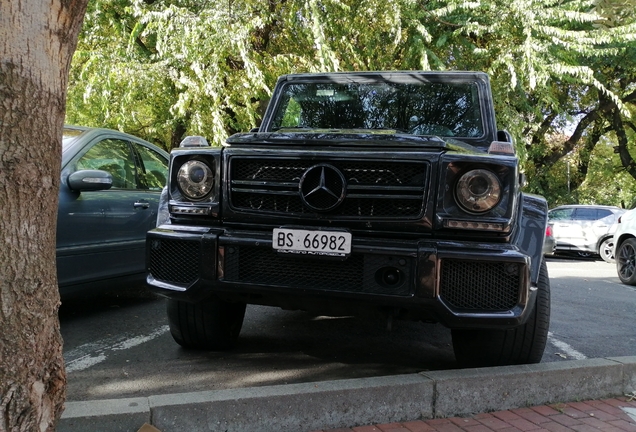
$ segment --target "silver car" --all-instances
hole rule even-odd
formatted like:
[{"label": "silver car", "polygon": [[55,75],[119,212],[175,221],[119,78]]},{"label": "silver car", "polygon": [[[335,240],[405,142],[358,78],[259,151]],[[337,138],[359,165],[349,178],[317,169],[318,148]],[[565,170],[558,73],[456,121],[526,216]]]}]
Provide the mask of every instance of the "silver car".
[{"label": "silver car", "polygon": [[605,262],[613,262],[613,234],[616,229],[618,217],[627,210],[612,206],[590,205],[565,205],[554,208],[548,212],[549,223],[553,230],[553,234],[556,240],[556,252],[571,252],[583,257],[595,255],[599,255]]}]

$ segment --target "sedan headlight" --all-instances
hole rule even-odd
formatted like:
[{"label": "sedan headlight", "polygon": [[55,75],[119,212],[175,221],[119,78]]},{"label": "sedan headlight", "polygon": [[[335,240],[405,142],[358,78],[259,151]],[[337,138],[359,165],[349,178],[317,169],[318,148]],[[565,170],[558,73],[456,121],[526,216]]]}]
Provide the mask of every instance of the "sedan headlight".
[{"label": "sedan headlight", "polygon": [[458,204],[466,211],[470,213],[483,213],[489,211],[499,203],[502,191],[501,184],[497,176],[491,171],[484,169],[474,169],[463,174],[459,179],[456,185],[455,195]]},{"label": "sedan headlight", "polygon": [[195,200],[200,200],[204,198],[213,190],[214,186],[215,178],[213,170],[204,162],[199,160],[190,160],[181,166],[177,174],[177,182],[181,191],[188,199]]}]

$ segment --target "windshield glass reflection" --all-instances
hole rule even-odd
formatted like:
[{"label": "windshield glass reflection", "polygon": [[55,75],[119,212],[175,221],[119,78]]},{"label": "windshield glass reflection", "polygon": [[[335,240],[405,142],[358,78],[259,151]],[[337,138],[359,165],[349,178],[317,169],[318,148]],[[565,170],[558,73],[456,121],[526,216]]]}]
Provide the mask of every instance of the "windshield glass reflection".
[{"label": "windshield glass reflection", "polygon": [[396,133],[418,135],[434,135],[442,137],[480,137],[484,134],[477,85],[473,83],[447,83],[420,82],[412,83],[290,83],[284,87],[281,100],[273,121],[272,130],[298,131],[325,130],[372,133]]}]

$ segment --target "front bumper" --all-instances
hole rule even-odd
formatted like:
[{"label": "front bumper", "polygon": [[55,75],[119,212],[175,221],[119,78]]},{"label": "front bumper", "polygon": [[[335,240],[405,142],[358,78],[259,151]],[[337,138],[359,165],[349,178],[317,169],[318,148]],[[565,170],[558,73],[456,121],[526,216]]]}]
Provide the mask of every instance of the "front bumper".
[{"label": "front bumper", "polygon": [[346,260],[281,254],[272,249],[271,231],[248,231],[172,225],[164,225],[149,232],[147,238],[148,285],[156,292],[164,296],[187,301],[201,301],[214,296],[232,301],[279,306],[283,308],[354,314],[363,309],[373,309],[408,318],[440,322],[449,328],[511,328],[524,323],[534,304],[535,289],[530,282],[530,258],[512,245],[449,241],[383,239],[354,236],[351,254]]}]

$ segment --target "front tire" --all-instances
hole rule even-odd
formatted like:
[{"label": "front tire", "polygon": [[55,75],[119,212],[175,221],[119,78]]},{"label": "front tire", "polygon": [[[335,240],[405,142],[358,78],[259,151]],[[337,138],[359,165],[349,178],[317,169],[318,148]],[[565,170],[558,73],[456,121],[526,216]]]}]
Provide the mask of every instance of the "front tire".
[{"label": "front tire", "polygon": [[543,355],[548,335],[550,315],[550,286],[546,262],[543,261],[540,269],[536,302],[530,316],[525,324],[509,330],[478,329],[474,330],[452,330],[452,340],[456,359],[461,367],[484,367],[536,363],[539,363]]},{"label": "front tire", "polygon": [[614,258],[613,249],[614,245],[613,236],[608,238],[604,239],[601,243],[599,247],[598,253],[603,260],[608,263],[614,263],[615,259]]},{"label": "front tire", "polygon": [[617,268],[617,273],[622,283],[629,285],[636,285],[636,239],[632,238],[629,238],[622,243],[617,250],[615,259]]},{"label": "front tire", "polygon": [[192,303],[169,299],[167,305],[167,311],[170,329],[173,339],[184,348],[210,350],[225,350],[234,346],[238,338],[243,323],[246,307],[246,303],[233,303],[217,300],[200,303]]}]

